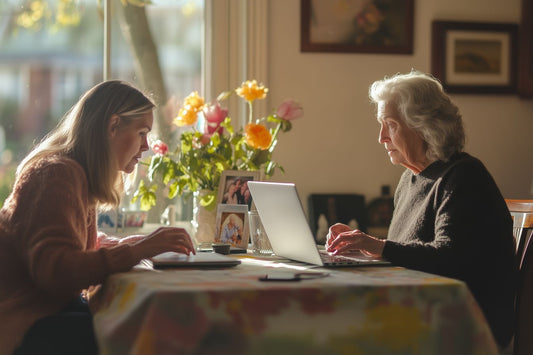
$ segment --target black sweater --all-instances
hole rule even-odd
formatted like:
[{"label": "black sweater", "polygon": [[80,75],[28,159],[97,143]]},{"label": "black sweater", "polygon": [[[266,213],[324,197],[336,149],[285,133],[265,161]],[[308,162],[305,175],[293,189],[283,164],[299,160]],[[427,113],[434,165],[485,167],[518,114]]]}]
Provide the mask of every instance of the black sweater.
[{"label": "black sweater", "polygon": [[510,342],[513,333],[514,303],[517,269],[515,257],[515,244],[512,232],[512,220],[504,199],[489,172],[479,160],[465,153],[460,153],[452,157],[448,162],[438,161],[433,163],[416,176],[409,169],[403,173],[395,194],[395,208],[383,254],[385,258],[396,265],[458,279],[465,282],[485,314],[495,339],[502,349]]}]

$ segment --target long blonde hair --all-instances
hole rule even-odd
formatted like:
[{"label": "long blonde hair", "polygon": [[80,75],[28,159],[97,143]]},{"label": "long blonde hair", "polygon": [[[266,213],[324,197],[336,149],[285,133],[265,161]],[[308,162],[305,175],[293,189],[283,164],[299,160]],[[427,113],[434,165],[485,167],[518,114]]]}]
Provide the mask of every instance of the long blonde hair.
[{"label": "long blonde hair", "polygon": [[18,166],[17,175],[19,175],[36,162],[44,158],[52,156],[67,156],[77,161],[84,169],[88,182],[89,197],[95,202],[108,205],[118,205],[120,201],[121,189],[121,175],[114,165],[114,157],[109,145],[108,130],[110,119],[113,115],[119,115],[121,124],[127,125],[152,111],[155,106],[152,100],[128,83],[116,80],[101,82],[86,92],[79,100],[65,115],[57,126],[38,144]]}]

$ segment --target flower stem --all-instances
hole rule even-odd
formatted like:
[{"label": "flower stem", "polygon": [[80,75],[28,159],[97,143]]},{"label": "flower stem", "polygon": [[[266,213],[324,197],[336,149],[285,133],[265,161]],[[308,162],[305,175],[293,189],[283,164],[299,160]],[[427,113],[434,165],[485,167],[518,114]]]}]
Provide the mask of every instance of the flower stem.
[{"label": "flower stem", "polygon": [[248,103],[249,108],[249,112],[248,123],[252,123],[253,119],[253,108],[252,101],[247,101]]},{"label": "flower stem", "polygon": [[275,129],[273,134],[272,135],[272,139],[271,144],[268,150],[269,150],[270,153],[272,153],[277,143],[277,137],[281,128],[281,123],[278,123],[277,127]]}]

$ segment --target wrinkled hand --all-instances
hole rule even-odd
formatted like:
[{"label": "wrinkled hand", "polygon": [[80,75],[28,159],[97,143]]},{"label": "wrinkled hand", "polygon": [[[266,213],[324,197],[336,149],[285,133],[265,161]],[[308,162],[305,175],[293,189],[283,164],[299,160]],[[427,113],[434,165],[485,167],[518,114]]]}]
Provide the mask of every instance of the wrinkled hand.
[{"label": "wrinkled hand", "polygon": [[338,223],[330,227],[327,237],[326,247],[327,251],[332,253],[335,255],[348,255],[355,251],[360,251],[366,254],[379,257],[381,256],[384,247],[385,241],[370,236],[357,229],[352,230],[346,225]]},{"label": "wrinkled hand", "polygon": [[189,235],[185,229],[172,227],[161,227],[145,237],[133,243],[132,246],[133,251],[138,255],[139,259],[149,258],[158,254],[171,251],[189,255],[191,253],[196,254],[195,248]]}]

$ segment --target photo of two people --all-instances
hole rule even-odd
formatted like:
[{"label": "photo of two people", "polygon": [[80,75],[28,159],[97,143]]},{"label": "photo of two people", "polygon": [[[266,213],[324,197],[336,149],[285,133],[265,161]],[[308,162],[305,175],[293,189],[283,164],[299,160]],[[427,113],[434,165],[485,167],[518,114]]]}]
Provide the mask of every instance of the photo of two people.
[{"label": "photo of two people", "polygon": [[218,196],[218,204],[227,205],[244,205],[248,206],[248,210],[250,210],[252,206],[252,198],[248,186],[248,182],[259,180],[259,171],[224,171],[221,177],[220,184],[220,188]]}]

